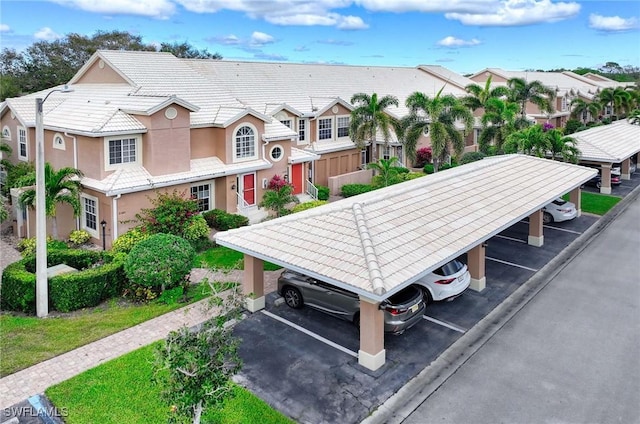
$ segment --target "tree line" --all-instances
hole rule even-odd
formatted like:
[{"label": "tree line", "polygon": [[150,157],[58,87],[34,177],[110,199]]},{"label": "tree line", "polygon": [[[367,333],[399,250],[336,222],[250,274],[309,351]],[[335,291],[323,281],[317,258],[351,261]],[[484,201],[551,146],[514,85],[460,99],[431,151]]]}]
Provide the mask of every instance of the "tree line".
[{"label": "tree line", "polygon": [[178,57],[185,58],[222,59],[221,55],[217,53],[210,53],[205,49],[199,50],[186,42],[162,43],[160,45],[143,43],[141,36],[122,31],[98,31],[91,36],[87,36],[75,33],[68,34],[63,38],[51,41],[39,41],[20,52],[10,48],[4,48],[0,54],[0,101],[10,98],[42,90],[68,82],[97,50],[159,51],[171,53]]}]

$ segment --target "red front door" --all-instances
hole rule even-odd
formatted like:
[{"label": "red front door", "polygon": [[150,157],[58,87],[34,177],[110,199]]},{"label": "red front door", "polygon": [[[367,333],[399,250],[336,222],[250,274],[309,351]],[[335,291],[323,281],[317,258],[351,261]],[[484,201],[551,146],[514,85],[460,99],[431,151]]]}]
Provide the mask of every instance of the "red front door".
[{"label": "red front door", "polygon": [[255,174],[245,174],[242,178],[243,186],[242,188],[243,198],[248,205],[255,205]]},{"label": "red front door", "polygon": [[303,179],[303,164],[293,164],[291,171],[291,181],[293,185],[293,194],[301,194],[304,188]]}]

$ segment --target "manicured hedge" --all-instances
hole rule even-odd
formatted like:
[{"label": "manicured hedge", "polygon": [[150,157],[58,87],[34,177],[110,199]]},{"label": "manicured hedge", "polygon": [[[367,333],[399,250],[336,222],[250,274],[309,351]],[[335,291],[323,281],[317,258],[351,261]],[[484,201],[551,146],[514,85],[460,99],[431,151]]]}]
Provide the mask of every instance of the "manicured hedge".
[{"label": "manicured hedge", "polygon": [[344,198],[349,197],[364,193],[369,192],[375,189],[372,185],[368,184],[347,184],[342,186],[341,193]]},{"label": "manicured hedge", "polygon": [[[49,303],[53,309],[63,312],[67,312],[85,307],[95,306],[106,299],[120,294],[126,281],[121,261],[114,261],[112,256],[108,252],[70,249],[48,252],[47,261],[49,266],[65,264],[79,270],[79,272],[62,274],[49,279]],[[4,310],[22,311],[28,313],[34,313],[36,309],[35,302],[35,289],[36,283],[35,266],[35,256],[30,256],[6,267],[2,276],[2,295],[0,299],[0,307]]]},{"label": "manicured hedge", "polygon": [[325,201],[329,200],[330,195],[330,191],[329,187],[323,186],[317,186],[318,193],[317,194],[318,200],[325,200]]},{"label": "manicured hedge", "polygon": [[309,209],[324,205],[328,203],[327,201],[321,200],[314,200],[316,201],[311,201],[298,204],[290,211],[293,213],[300,212]]},{"label": "manicured hedge", "polygon": [[202,214],[210,227],[220,231],[224,231],[235,228],[246,226],[249,224],[248,218],[242,215],[236,214],[231,214],[225,211],[218,209],[213,209]]}]

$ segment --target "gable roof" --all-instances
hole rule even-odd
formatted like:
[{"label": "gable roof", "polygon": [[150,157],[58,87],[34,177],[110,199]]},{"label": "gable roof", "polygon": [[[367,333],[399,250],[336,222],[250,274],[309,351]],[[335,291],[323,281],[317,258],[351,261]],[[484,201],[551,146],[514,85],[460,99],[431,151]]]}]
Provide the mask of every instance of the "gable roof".
[{"label": "gable roof", "polygon": [[596,170],[565,163],[521,155],[506,155],[489,158],[287,216],[246,227],[217,233],[215,239],[217,243],[239,251],[298,271],[376,301],[382,300],[541,208],[555,198],[579,186],[596,174]]},{"label": "gable roof", "polygon": [[580,151],[580,160],[589,161],[618,163],[635,154],[640,152],[640,125],[632,124],[625,119],[606,125],[593,127],[570,135],[577,141],[577,146]]}]

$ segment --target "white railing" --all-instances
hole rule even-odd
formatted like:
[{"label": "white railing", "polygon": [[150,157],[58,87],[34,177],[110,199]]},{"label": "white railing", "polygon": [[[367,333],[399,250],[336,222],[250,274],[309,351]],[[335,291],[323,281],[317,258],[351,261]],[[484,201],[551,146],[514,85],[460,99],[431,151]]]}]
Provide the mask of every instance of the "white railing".
[{"label": "white railing", "polygon": [[318,190],[316,186],[310,181],[309,180],[305,180],[306,183],[305,192],[315,200],[319,199],[318,198]]},{"label": "white railing", "polygon": [[238,200],[237,207],[237,209],[240,214],[244,214],[251,207],[241,194],[241,193],[236,192]]}]

